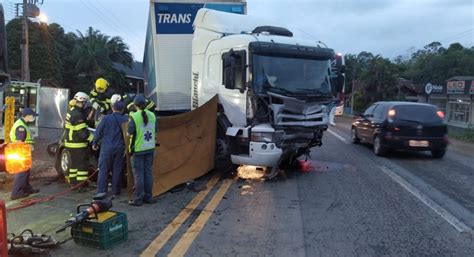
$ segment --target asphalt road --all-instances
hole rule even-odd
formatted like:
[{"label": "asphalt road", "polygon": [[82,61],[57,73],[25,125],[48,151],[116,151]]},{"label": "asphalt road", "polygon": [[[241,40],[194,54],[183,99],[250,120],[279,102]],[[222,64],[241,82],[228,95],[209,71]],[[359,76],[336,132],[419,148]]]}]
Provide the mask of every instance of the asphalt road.
[{"label": "asphalt road", "polygon": [[[101,251],[79,246],[69,241],[53,252],[52,256],[172,256],[414,256],[474,256],[473,232],[474,224],[474,154],[469,156],[452,150],[441,160],[432,159],[428,153],[393,153],[387,158],[375,157],[368,145],[355,145],[350,142],[349,123],[342,122],[325,134],[323,147],[312,150],[309,172],[290,172],[286,179],[281,178],[270,181],[244,180],[211,174],[197,181],[199,185],[209,184],[208,190],[197,193],[187,190],[160,196],[157,204],[134,208],[127,206],[125,197],[115,202],[115,209],[128,213],[129,231],[129,240],[111,250]],[[80,195],[76,194],[29,210],[23,210],[9,217],[14,229],[18,230],[32,224],[37,224],[36,228],[48,231],[63,222],[67,208],[71,208],[81,200],[88,197],[87,193]]]}]

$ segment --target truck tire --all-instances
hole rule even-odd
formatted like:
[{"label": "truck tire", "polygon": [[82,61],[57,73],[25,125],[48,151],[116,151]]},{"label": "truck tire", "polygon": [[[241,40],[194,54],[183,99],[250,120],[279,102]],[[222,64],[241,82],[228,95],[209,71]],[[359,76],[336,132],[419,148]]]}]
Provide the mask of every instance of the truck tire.
[{"label": "truck tire", "polygon": [[217,171],[221,171],[226,172],[231,170],[233,166],[231,161],[229,141],[223,138],[217,138],[216,140],[215,157],[214,162],[214,166]]}]

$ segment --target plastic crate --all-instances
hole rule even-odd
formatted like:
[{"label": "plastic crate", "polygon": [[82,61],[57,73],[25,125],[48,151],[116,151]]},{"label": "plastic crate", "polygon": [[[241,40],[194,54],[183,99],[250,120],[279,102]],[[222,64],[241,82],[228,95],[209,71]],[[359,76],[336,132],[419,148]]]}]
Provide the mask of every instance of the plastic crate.
[{"label": "plastic crate", "polygon": [[128,238],[128,226],[127,217],[125,213],[116,212],[115,216],[102,222],[98,222],[93,220],[89,220],[85,221],[81,224],[77,224],[71,228],[71,232],[75,243],[81,245],[104,250],[109,249],[118,244],[127,240]]}]

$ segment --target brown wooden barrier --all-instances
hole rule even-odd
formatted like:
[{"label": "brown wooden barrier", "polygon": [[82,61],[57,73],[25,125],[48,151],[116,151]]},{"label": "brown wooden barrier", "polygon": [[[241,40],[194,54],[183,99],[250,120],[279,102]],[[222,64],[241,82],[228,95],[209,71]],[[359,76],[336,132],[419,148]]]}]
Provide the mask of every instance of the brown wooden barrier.
[{"label": "brown wooden barrier", "polygon": [[[217,108],[217,104],[218,100],[216,96],[200,108],[189,112],[177,115],[165,117],[159,117],[158,125],[159,129],[157,139],[159,145],[156,149],[153,170],[154,182],[153,195],[157,196],[169,190],[175,186],[197,178],[205,174],[214,168],[214,161]],[[128,193],[130,198],[133,190],[133,176],[128,176]],[[128,174],[132,174],[129,155],[127,152],[127,162]],[[127,149],[129,140],[126,137]]]}]

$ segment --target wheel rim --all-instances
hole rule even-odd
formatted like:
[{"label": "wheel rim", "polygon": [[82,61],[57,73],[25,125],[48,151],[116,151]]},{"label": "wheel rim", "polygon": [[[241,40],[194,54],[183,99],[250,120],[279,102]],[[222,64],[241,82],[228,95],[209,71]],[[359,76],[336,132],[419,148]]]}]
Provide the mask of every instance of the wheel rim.
[{"label": "wheel rim", "polygon": [[61,168],[63,172],[66,172],[68,169],[69,164],[69,160],[68,155],[66,151],[63,151],[61,157]]},{"label": "wheel rim", "polygon": [[352,140],[355,141],[357,139],[356,134],[356,133],[355,129],[353,129],[351,130],[352,134],[351,132]]},{"label": "wheel rim", "polygon": [[375,153],[379,153],[380,147],[380,140],[377,136],[374,141],[374,151]]}]

